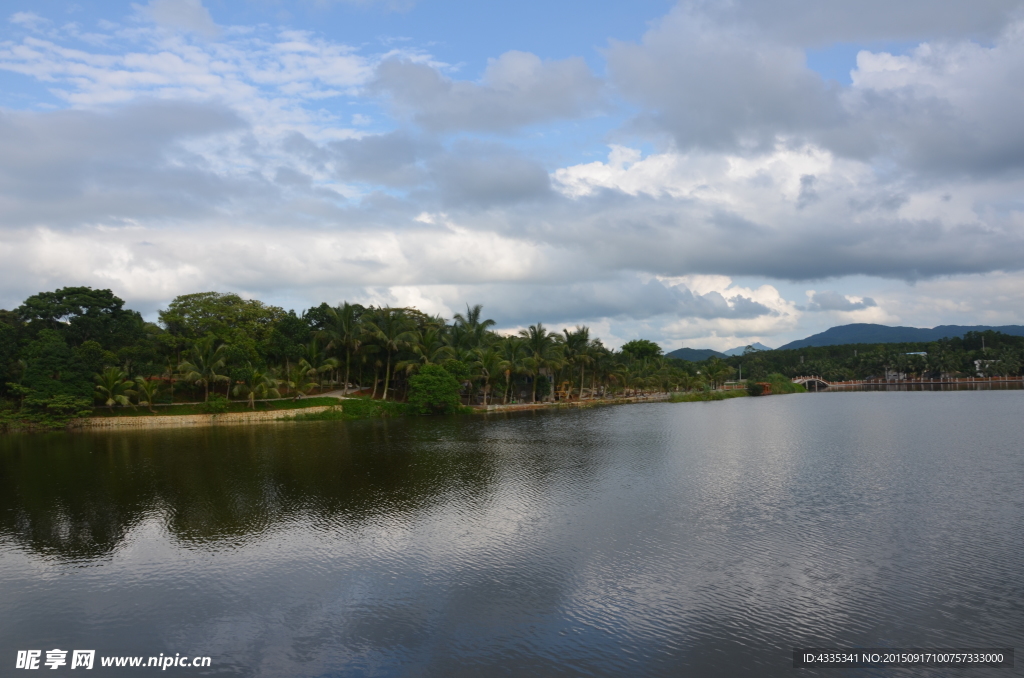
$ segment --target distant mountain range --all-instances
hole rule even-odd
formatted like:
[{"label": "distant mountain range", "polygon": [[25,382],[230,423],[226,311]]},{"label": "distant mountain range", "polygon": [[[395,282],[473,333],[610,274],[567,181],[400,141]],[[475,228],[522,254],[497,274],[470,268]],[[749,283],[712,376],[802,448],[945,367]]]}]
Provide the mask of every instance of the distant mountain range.
[{"label": "distant mountain range", "polygon": [[949,337],[962,337],[966,332],[992,330],[1015,336],[1024,336],[1024,326],[1017,325],[1001,326],[968,326],[946,325],[931,328],[893,327],[875,324],[858,323],[834,327],[801,340],[796,340],[778,348],[778,350],[796,349],[800,348],[848,344],[929,342]]},{"label": "distant mountain range", "polygon": [[[732,356],[743,355],[748,345],[731,348],[723,353],[728,356]],[[760,351],[769,350],[774,350],[769,347],[758,342],[749,345],[753,348]]]},{"label": "distant mountain range", "polygon": [[727,356],[723,353],[709,349],[695,349],[684,347],[666,354],[666,357],[695,362],[700,362],[706,360],[711,357],[726,358]]},{"label": "distant mountain range", "polygon": [[[704,361],[711,357],[725,358],[730,356],[743,355],[747,345],[735,347],[723,352],[707,349],[694,349],[686,347],[678,349],[667,354],[666,357],[696,362]],[[772,350],[772,349],[758,342],[756,342],[750,346],[758,350]]]},{"label": "distant mountain range", "polygon": [[[1019,325],[997,326],[969,326],[945,325],[931,328],[895,327],[874,324],[858,323],[834,327],[815,335],[783,345],[778,350],[849,344],[895,343],[928,342],[950,337],[961,337],[968,332],[992,330],[1015,336],[1024,336],[1024,326]],[[706,349],[681,348],[666,354],[667,357],[696,362],[704,361],[713,356],[721,358],[743,354],[746,346],[739,346],[723,352]],[[753,347],[759,350],[773,350],[762,344],[754,342]]]}]

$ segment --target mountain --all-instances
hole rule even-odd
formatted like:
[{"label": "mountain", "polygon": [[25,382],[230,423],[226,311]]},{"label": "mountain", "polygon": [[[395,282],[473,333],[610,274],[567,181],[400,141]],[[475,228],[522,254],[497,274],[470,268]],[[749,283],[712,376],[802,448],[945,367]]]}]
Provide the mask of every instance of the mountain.
[{"label": "mountain", "polygon": [[[743,355],[746,349],[746,345],[728,349],[723,353],[727,356],[736,356]],[[756,342],[750,345],[759,351],[772,350],[771,348],[758,342]]]},{"label": "mountain", "polygon": [[1024,326],[1017,325],[1001,326],[968,326],[946,325],[929,328],[893,327],[875,324],[857,323],[830,328],[824,332],[780,346],[778,350],[799,349],[797,348],[851,344],[929,342],[948,337],[961,337],[968,332],[992,330],[1015,336],[1024,336]]},{"label": "mountain", "polygon": [[684,347],[666,354],[666,357],[694,362],[698,362],[706,360],[711,357],[726,358],[726,354],[709,349],[695,349]]}]

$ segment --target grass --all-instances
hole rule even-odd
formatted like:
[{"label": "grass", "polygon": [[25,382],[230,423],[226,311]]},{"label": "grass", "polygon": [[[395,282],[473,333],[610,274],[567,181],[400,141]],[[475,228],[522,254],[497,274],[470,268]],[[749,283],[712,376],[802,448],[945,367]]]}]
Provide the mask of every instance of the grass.
[{"label": "grass", "polygon": [[332,404],[340,404],[339,408],[312,413],[301,413],[281,418],[293,421],[329,421],[367,419],[399,416],[403,416],[411,413],[411,409],[407,404],[390,401],[375,400],[360,397],[336,401],[332,398]]},{"label": "grass", "polygon": [[[177,416],[201,414],[208,414],[202,403],[175,405],[155,408],[156,412],[150,412],[145,405],[141,405],[134,409],[121,407],[115,408],[112,412],[106,408],[94,408],[92,416],[97,417]],[[314,397],[295,400],[277,400],[269,402],[257,402],[255,411],[282,411],[302,409],[313,407],[337,405],[340,401],[333,397]],[[253,411],[245,401],[231,401],[228,405],[227,412],[248,412]]]}]

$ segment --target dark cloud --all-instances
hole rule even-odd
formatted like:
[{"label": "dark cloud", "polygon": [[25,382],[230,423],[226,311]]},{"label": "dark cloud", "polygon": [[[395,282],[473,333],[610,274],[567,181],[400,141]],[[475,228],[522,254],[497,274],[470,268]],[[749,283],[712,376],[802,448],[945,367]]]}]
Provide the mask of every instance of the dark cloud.
[{"label": "dark cloud", "polygon": [[844,0],[734,0],[730,2],[698,1],[682,3],[706,14],[721,23],[747,26],[759,32],[801,45],[820,46],[838,42],[861,43],[877,41],[908,41],[968,35],[981,38],[998,33],[1007,21],[1019,13],[1022,3],[1018,0],[979,0],[967,3],[956,0],[903,0],[897,3],[886,0],[863,0],[855,3]]},{"label": "dark cloud", "polygon": [[463,143],[457,145],[453,152],[438,157],[432,165],[432,174],[440,191],[440,197],[445,204],[452,206],[484,206],[505,205],[542,198],[551,195],[550,179],[546,170],[538,163],[506,147],[476,143]]},{"label": "dark cloud", "polygon": [[846,296],[834,291],[825,291],[821,292],[815,292],[812,296],[808,305],[807,310],[814,311],[836,311],[845,312],[854,311],[877,306],[876,302],[871,297],[863,297],[861,301],[855,302],[849,300]]},{"label": "dark cloud", "polygon": [[607,54],[610,75],[618,90],[645,109],[633,123],[643,129],[669,131],[679,149],[696,147],[722,149],[760,147],[774,143],[777,133],[803,134],[837,124],[844,115],[838,100],[838,92],[807,68],[802,49],[770,41],[735,28],[719,26],[701,15],[677,9],[650,30],[639,44],[614,42]]},{"label": "dark cloud", "polygon": [[491,61],[480,83],[448,80],[431,66],[395,59],[385,61],[377,68],[377,78],[368,89],[386,97],[397,115],[433,132],[472,131],[510,132],[524,126],[562,118],[575,118],[589,113],[599,102],[602,82],[592,74],[581,57],[545,62],[532,54],[512,51]]},{"label": "dark cloud", "polygon": [[235,112],[220,106],[168,101],[153,101],[128,105],[108,112],[69,110],[50,113],[19,113],[0,111],[0,214],[7,226],[41,224],[56,225],[145,218],[159,219],[200,214],[215,206],[257,191],[251,180],[225,179],[183,147],[181,142],[227,132],[244,130],[246,126]]},{"label": "dark cloud", "polygon": [[474,297],[485,304],[489,312],[504,325],[524,325],[539,322],[551,323],[576,318],[613,318],[621,320],[641,320],[656,316],[714,319],[751,319],[776,313],[764,305],[739,294],[728,298],[715,291],[700,295],[682,286],[670,286],[653,279],[645,283],[632,274],[616,274],[607,280],[591,280],[565,284],[495,284],[475,286]]},{"label": "dark cloud", "polygon": [[387,186],[411,186],[422,182],[425,178],[421,160],[434,155],[441,150],[434,145],[419,141],[404,132],[399,131],[390,133],[332,142],[326,148],[332,155],[337,176],[343,180],[375,183]]}]

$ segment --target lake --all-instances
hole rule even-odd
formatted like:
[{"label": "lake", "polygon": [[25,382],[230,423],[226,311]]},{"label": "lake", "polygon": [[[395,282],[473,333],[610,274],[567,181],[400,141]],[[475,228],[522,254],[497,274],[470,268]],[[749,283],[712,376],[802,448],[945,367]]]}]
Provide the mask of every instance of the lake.
[{"label": "lake", "polygon": [[[1024,392],[810,393],[703,403],[656,403],[510,415],[285,424],[115,433],[65,433],[0,436],[0,673],[12,675],[18,650],[95,649],[95,675],[153,675],[153,669],[102,668],[102,656],[209,656],[209,668],[168,668],[168,675],[265,676],[808,676],[951,675],[949,669],[792,669],[794,647],[1021,647],[1024,629]],[[1017,669],[974,669],[954,675],[1021,675]]]}]

